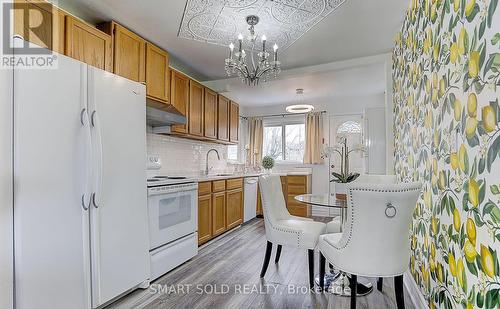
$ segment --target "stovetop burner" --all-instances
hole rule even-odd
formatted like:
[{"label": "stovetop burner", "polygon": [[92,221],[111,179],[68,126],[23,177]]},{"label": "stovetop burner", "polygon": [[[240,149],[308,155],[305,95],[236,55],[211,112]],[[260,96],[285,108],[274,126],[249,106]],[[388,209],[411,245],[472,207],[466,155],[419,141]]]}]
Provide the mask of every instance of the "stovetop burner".
[{"label": "stovetop burner", "polygon": [[167,185],[171,185],[196,182],[196,180],[197,179],[184,176],[176,176],[156,175],[149,175],[149,178],[147,178],[147,186],[150,187],[163,186]]}]

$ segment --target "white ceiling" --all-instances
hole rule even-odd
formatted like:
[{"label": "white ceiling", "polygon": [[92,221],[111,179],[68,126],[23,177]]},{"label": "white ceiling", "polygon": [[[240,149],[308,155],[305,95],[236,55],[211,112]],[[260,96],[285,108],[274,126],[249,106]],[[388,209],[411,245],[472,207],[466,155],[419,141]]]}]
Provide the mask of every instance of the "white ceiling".
[{"label": "white ceiling", "polygon": [[[330,102],[338,98],[353,97],[382,94],[386,91],[386,63],[390,59],[388,55],[381,55],[352,60],[290,70],[283,72],[279,79],[269,81],[265,83],[261,83],[257,86],[248,86],[244,84],[237,78],[205,82],[206,85],[244,106],[249,107],[257,107],[290,104]],[[303,88],[304,92],[299,98],[296,94],[296,88]]]},{"label": "white ceiling", "polygon": [[[259,17],[258,24],[254,26],[257,39],[266,34],[269,50],[275,42],[280,47],[280,53],[291,45],[298,39],[340,6],[346,0],[227,0],[223,1],[217,0],[187,0],[182,22],[179,31],[179,37],[223,46],[227,48],[230,42],[236,43],[237,34],[249,35],[249,26],[245,21],[247,16],[254,15]],[[245,50],[252,46],[245,46]]]},{"label": "white ceiling", "polygon": [[[280,59],[284,70],[373,55],[388,52],[393,44],[393,38],[401,26],[408,0],[347,0],[342,5],[313,27],[282,53]],[[92,22],[115,20],[132,29],[144,37],[169,51],[174,66],[203,81],[225,78],[224,61],[229,51],[226,47],[180,38],[178,34],[187,0],[58,0],[59,5],[70,12]],[[227,0],[217,0],[222,2]]]}]

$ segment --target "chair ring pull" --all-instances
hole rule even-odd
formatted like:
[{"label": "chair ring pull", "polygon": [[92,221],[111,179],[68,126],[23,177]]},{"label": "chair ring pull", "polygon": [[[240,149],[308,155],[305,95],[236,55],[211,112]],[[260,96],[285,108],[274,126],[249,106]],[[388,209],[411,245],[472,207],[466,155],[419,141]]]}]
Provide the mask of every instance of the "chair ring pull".
[{"label": "chair ring pull", "polygon": [[386,217],[391,218],[395,217],[397,212],[396,208],[390,202],[386,204],[386,206],[385,213]]}]

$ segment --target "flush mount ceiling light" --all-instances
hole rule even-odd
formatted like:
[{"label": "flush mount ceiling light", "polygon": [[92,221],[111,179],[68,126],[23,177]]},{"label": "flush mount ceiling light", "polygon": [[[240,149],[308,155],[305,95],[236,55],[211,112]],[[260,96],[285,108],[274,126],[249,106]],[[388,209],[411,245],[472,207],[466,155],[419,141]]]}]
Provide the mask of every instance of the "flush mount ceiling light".
[{"label": "flush mount ceiling light", "polygon": [[[290,105],[286,107],[286,112],[291,113],[306,113],[310,112],[314,110],[314,106],[312,105],[306,104],[293,104],[295,105]],[[301,101],[301,97],[303,93],[303,89],[299,88],[295,90],[298,97],[298,102],[300,103]]]},{"label": "flush mount ceiling light", "polygon": [[242,34],[238,34],[238,47],[236,52],[234,52],[235,45],[231,42],[229,45],[229,58],[225,59],[225,68],[226,72],[229,77],[236,73],[245,84],[254,86],[258,84],[261,79],[267,81],[271,76],[276,78],[280,72],[280,63],[278,60],[278,45],[274,43],[272,61],[270,58],[270,54],[266,48],[267,37],[263,34],[261,38],[262,47],[261,51],[256,50],[257,37],[254,26],[258,24],[259,20],[259,17],[255,15],[250,15],[246,17],[246,21],[249,26],[248,30],[250,34],[247,38],[249,45],[248,51],[249,55],[247,59],[247,53],[243,47],[244,39]]}]

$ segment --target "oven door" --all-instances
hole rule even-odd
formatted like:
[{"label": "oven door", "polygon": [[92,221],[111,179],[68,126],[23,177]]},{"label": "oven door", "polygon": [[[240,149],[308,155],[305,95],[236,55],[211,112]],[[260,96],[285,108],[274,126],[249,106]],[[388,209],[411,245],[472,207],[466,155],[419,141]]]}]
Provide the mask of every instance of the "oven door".
[{"label": "oven door", "polygon": [[173,185],[149,188],[148,191],[148,206],[149,220],[150,242],[150,251],[170,242],[190,234],[197,230],[197,184],[181,184],[179,185]]}]

